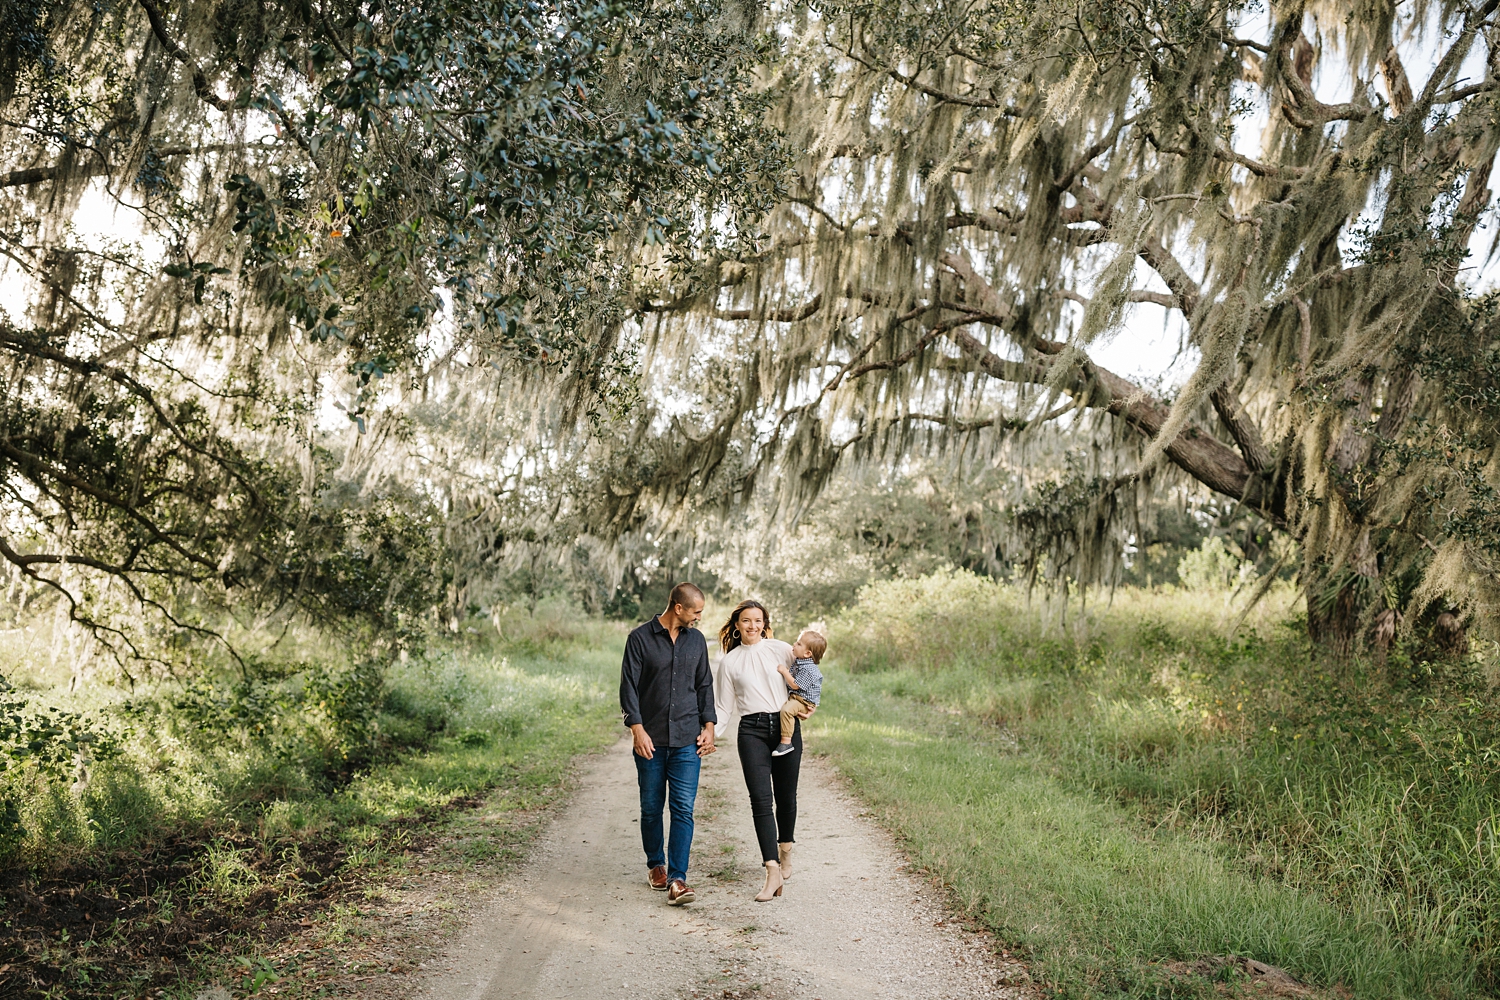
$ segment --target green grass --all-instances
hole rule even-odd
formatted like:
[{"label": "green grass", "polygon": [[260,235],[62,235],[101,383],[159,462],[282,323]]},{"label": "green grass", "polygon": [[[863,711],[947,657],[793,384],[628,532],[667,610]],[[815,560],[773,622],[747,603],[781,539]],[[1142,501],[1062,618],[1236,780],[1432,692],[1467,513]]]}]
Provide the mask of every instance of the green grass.
[{"label": "green grass", "polygon": [[[61,996],[107,996],[156,988],[187,989],[216,950],[191,944],[232,913],[236,926],[265,928],[268,943],[281,932],[264,920],[311,915],[408,867],[414,846],[443,831],[465,863],[515,859],[539,816],[564,788],[576,755],[604,746],[619,735],[615,694],[621,627],[544,615],[508,623],[505,641],[476,639],[373,671],[340,661],[335,651],[258,668],[258,677],[229,674],[191,685],[168,681],[130,691],[102,685],[70,693],[44,673],[13,672],[32,708],[62,702],[108,736],[115,750],[92,762],[86,781],[72,783],[25,764],[0,775],[25,833],[9,841],[10,881],[23,880],[34,903],[25,921],[7,923],[0,933],[0,965]],[[482,802],[484,823],[461,819]],[[108,921],[82,919],[87,912],[110,914]]]},{"label": "green grass", "polygon": [[1312,985],[1350,989],[1357,997],[1484,996],[1495,992],[1496,852],[1489,819],[1498,800],[1493,754],[1499,732],[1480,664],[1422,665],[1395,658],[1383,667],[1323,664],[1303,649],[1295,624],[1281,629],[1270,616],[1253,623],[1261,636],[1225,642],[1223,596],[1123,594],[1088,620],[1042,627],[1039,610],[1005,587],[961,575],[878,585],[832,626],[830,682],[808,741],[832,757],[924,865],[945,879],[973,915],[1031,954],[1038,973],[1064,996],[1151,996],[1211,989],[1167,974],[1163,964],[1232,953],[1281,966]]},{"label": "green grass", "polygon": [[618,666],[618,628],[598,621],[567,624],[546,618],[519,621],[507,642],[481,641],[434,651],[378,670],[340,662],[332,650],[314,650],[321,657],[260,664],[250,680],[232,672],[186,685],[170,681],[132,689],[98,683],[73,693],[44,675],[11,672],[34,710],[52,703],[81,714],[108,735],[114,751],[91,763],[84,781],[58,780],[25,765],[4,773],[4,792],[18,804],[24,836],[11,844],[13,864],[53,865],[194,826],[253,832],[261,838],[306,837],[332,828],[347,831],[438,808],[508,778],[522,762],[545,756],[566,766],[572,755],[605,739],[613,709],[613,682]]}]

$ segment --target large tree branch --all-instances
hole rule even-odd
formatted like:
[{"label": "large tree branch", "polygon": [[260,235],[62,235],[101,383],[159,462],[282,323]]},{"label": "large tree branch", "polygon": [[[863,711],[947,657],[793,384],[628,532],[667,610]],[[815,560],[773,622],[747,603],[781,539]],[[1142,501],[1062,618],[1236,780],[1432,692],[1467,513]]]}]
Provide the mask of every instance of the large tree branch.
[{"label": "large tree branch", "polygon": [[768,310],[746,309],[738,310],[716,309],[712,314],[714,318],[739,321],[748,320],[768,322],[796,322],[809,318],[820,310],[822,305],[822,296],[820,292],[808,302],[800,306]]},{"label": "large tree branch", "polygon": [[[1217,413],[1240,449],[1243,464],[1250,473],[1270,468],[1272,458],[1258,430],[1245,413],[1238,396],[1227,386],[1221,386],[1210,395]],[[1151,239],[1142,247],[1141,256],[1156,270],[1173,292],[1171,300],[1157,293],[1143,292],[1130,293],[1133,300],[1151,302],[1168,307],[1176,304],[1190,320],[1199,303],[1199,288],[1176,259],[1157,240]],[[978,275],[966,257],[950,254],[945,256],[944,263],[964,280],[966,288],[973,290],[993,315],[983,319],[996,325],[1003,325],[1012,312],[991,286]],[[1033,335],[1022,346],[1050,356],[1060,353],[1066,345]],[[1120,383],[1110,391],[1132,397],[1144,391],[1104,370],[1095,368],[1102,383],[1108,385],[1113,378]],[[1137,426],[1153,425],[1147,436],[1154,437],[1163,424],[1143,418],[1133,420],[1127,412],[1116,413]],[[1164,421],[1168,407],[1161,403]]]},{"label": "large tree branch", "polygon": [[[1284,516],[1273,496],[1266,497],[1260,481],[1240,454],[1202,429],[1191,425],[1164,449],[1169,459],[1187,474],[1214,491],[1243,502],[1276,523],[1284,523]],[[1171,407],[1139,386],[1085,359],[1077,368],[1064,388],[1087,406],[1106,410],[1149,439],[1155,437],[1165,424]],[[1002,381],[1041,383],[1048,379],[1050,364],[1039,359],[1033,362],[1011,362],[993,353],[982,342],[960,328],[949,333],[949,338],[977,369]]]},{"label": "large tree branch", "polygon": [[[1274,166],[1260,162],[1217,143],[1212,152],[1213,157],[1225,163],[1239,165],[1259,177],[1275,179],[1284,178],[1298,179],[1306,173],[1307,168],[1298,166],[1286,165]],[[1192,155],[1194,151],[1185,147],[1163,145],[1154,134],[1147,133],[1146,138],[1159,152],[1186,157]]]},{"label": "large tree branch", "polygon": [[[109,174],[115,169],[100,155],[87,165],[73,165],[57,164],[19,169],[0,174],[0,188],[31,185],[52,180],[64,174],[80,177],[88,177]],[[242,148],[257,144],[237,143],[220,143],[196,147],[183,144],[174,144],[154,148],[150,152],[161,158],[204,154]]]},{"label": "large tree branch", "polygon": [[189,68],[195,93],[203,100],[222,112],[229,112],[232,106],[230,101],[220,97],[214,93],[208,81],[207,77],[190,54],[168,34],[162,14],[152,0],[137,0],[146,13],[154,35],[170,55]]},{"label": "large tree branch", "polygon": [[1237,394],[1227,384],[1220,386],[1210,394],[1211,401],[1219,418],[1235,441],[1242,455],[1251,469],[1257,472],[1270,468],[1272,458],[1256,426],[1248,417]]},{"label": "large tree branch", "polygon": [[1157,272],[1174,296],[1186,319],[1191,323],[1199,307],[1201,293],[1197,282],[1192,279],[1182,265],[1158,239],[1151,237],[1142,242],[1139,252],[1140,257]]}]

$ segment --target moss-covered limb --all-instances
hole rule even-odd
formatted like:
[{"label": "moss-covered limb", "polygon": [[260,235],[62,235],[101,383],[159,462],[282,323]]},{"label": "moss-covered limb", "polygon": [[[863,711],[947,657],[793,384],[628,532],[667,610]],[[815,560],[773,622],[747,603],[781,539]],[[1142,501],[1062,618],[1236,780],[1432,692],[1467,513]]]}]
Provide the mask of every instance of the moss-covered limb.
[{"label": "moss-covered limb", "polygon": [[[1332,14],[1294,3],[1251,25],[1243,4],[891,4],[831,7],[787,17],[777,67],[778,118],[800,152],[800,183],[773,217],[785,241],[734,265],[738,279],[661,322],[657,357],[721,355],[724,372],[755,372],[738,393],[700,398],[705,449],[740,454],[737,485],[769,469],[786,510],[799,511],[842,463],[888,468],[916,451],[980,457],[1046,484],[1061,477],[1095,484],[1095,503],[1064,503],[1090,488],[1035,495],[1048,517],[1015,520],[1014,557],[1053,582],[1118,579],[1123,566],[1111,553],[1148,529],[1153,502],[1191,483],[1242,503],[1297,541],[1312,634],[1345,654],[1370,643],[1376,616],[1416,617],[1433,601],[1487,623],[1500,605],[1490,548],[1435,510],[1463,510],[1492,528],[1496,429],[1493,406],[1442,391],[1443,371],[1486,367],[1496,305],[1456,281],[1477,243],[1476,222],[1495,200],[1487,179],[1500,139],[1488,123],[1497,68],[1492,5]],[[1200,359],[1185,385],[1170,393],[1093,367],[1089,348],[1103,337],[1132,337],[1162,319]],[[1055,411],[1061,395],[1100,416],[1056,427],[1027,418]],[[1075,446],[1068,471],[1037,475],[1036,450],[1059,450],[1058,439]],[[807,406],[811,387],[857,360],[861,371]],[[1419,47],[1408,29],[1427,17],[1443,21],[1446,34]],[[1416,57],[1435,69],[1415,97],[1401,67]],[[1482,83],[1460,85],[1457,64],[1483,57]],[[785,309],[817,294],[822,309],[799,320]],[[785,420],[775,435],[756,437],[759,420]],[[696,264],[665,284],[697,282]]]}]

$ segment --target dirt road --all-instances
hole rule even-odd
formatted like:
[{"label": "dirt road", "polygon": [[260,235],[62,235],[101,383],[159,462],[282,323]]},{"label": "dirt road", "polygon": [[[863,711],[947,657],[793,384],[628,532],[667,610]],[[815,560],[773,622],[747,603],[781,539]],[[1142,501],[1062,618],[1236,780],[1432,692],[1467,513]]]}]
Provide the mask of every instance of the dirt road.
[{"label": "dirt road", "polygon": [[794,873],[781,899],[760,905],[752,900],[762,878],[745,791],[733,745],[726,740],[703,767],[690,880],[697,890],[697,903],[675,909],[647,886],[638,830],[638,801],[628,739],[589,764],[578,791],[528,862],[473,911],[474,919],[441,960],[430,962],[421,995],[436,1000],[585,1000],[609,997],[654,998],[733,997],[868,1000],[884,997],[932,1000],[1029,996],[1024,969],[995,961],[987,940],[948,921],[938,889],[903,870],[900,856],[884,833],[860,815],[860,805],[841,791],[829,767],[810,755],[803,763]]}]

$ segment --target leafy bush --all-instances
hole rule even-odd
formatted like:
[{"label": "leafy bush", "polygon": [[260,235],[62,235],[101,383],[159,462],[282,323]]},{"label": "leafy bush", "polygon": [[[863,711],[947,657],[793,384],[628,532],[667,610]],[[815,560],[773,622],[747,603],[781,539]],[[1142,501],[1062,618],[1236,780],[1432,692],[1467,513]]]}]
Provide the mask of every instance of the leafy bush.
[{"label": "leafy bush", "polygon": [[39,864],[200,826],[309,832],[326,822],[329,798],[376,770],[451,743],[477,751],[520,736],[556,711],[594,705],[609,686],[575,676],[577,661],[599,669],[599,649],[614,642],[620,627],[595,620],[572,621],[560,606],[546,605],[538,615],[507,622],[504,642],[481,636],[386,661],[352,657],[310,632],[287,640],[288,659],[257,658],[183,681],[163,680],[128,691],[94,682],[70,692],[71,679],[53,681],[33,670],[24,700],[18,692],[0,692],[0,860]]},{"label": "leafy bush", "polygon": [[1177,568],[1178,576],[1182,586],[1189,590],[1225,591],[1242,582],[1246,575],[1254,570],[1252,565],[1245,564],[1228,550],[1222,538],[1215,536],[1204,538],[1198,549],[1190,551],[1179,561]]}]

